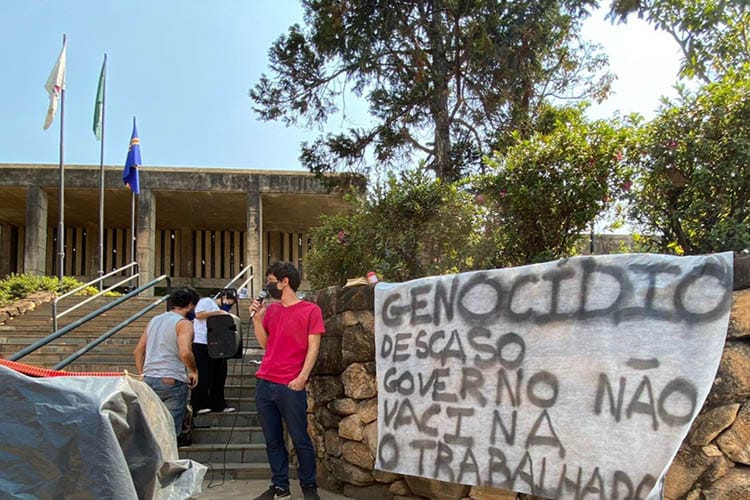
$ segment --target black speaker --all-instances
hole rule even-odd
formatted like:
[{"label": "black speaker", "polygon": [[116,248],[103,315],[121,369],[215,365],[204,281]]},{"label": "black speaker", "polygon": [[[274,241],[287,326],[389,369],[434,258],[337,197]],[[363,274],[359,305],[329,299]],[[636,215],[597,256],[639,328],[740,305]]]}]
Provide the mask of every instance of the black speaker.
[{"label": "black speaker", "polygon": [[241,323],[240,318],[232,314],[220,314],[222,315],[211,316],[207,318],[207,341],[208,353],[210,357],[215,359],[238,358],[242,358],[242,346]]}]

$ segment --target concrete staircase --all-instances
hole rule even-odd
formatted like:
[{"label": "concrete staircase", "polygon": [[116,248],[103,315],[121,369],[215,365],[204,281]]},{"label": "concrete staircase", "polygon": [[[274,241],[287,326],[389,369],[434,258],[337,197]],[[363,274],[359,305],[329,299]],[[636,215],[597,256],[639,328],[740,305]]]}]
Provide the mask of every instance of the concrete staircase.
[{"label": "concrete staircase", "polygon": [[[196,416],[194,420],[193,445],[179,449],[181,458],[189,458],[209,466],[206,479],[270,479],[270,469],[267,462],[264,441],[255,409],[255,372],[258,366],[252,361],[259,361],[262,355],[252,332],[243,331],[245,355],[243,360],[228,359],[228,375],[225,391],[228,405],[239,409],[233,413],[212,413]],[[19,361],[31,365],[50,368],[99,336],[154,302],[156,298],[135,297],[95,318]],[[165,310],[166,305],[160,305],[119,332],[112,337],[65,368],[70,372],[107,371],[126,371],[135,373],[133,350],[143,330],[151,318]],[[46,304],[0,325],[0,357],[5,358],[52,332],[51,304]],[[94,300],[57,321],[59,329],[114,300],[102,297]],[[248,328],[247,308],[251,300],[240,300],[240,308],[243,328]],[[62,310],[79,300],[74,298],[58,305],[58,310]]]}]

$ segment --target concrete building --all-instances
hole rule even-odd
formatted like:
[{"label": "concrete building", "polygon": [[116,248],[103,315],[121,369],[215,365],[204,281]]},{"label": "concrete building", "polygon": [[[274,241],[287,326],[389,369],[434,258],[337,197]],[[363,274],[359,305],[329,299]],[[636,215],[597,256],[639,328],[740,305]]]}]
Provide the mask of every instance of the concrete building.
[{"label": "concrete building", "polygon": [[[208,168],[140,167],[140,194],[136,198],[136,256],[142,284],[164,274],[172,276],[172,283],[211,288],[220,287],[247,266],[251,266],[254,276],[252,293],[257,293],[265,282],[263,272],[268,264],[276,260],[289,260],[301,267],[303,279],[302,289],[306,288],[303,258],[311,244],[308,235],[322,214],[333,214],[347,209],[343,197],[331,192],[310,173]],[[0,278],[14,272],[56,276],[58,263],[57,248],[60,186],[58,165],[0,164]],[[87,281],[99,275],[99,166],[66,165],[64,171],[64,275]],[[121,180],[122,166],[106,166],[105,172],[103,260],[105,273],[131,262],[131,194]]]}]

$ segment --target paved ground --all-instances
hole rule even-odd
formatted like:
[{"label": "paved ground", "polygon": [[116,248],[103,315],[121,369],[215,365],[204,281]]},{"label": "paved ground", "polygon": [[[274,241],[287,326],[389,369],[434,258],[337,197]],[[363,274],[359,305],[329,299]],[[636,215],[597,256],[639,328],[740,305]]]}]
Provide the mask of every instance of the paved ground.
[{"label": "paved ground", "polygon": [[[270,485],[270,480],[227,480],[222,485],[221,481],[215,481],[211,483],[204,481],[202,486],[203,494],[193,498],[203,500],[232,500],[239,499],[246,500],[255,498],[266,490]],[[348,497],[326,491],[327,490],[317,489],[321,500],[336,500],[347,499]],[[302,494],[299,486],[296,481],[292,481],[291,489],[293,500],[302,499]]]}]

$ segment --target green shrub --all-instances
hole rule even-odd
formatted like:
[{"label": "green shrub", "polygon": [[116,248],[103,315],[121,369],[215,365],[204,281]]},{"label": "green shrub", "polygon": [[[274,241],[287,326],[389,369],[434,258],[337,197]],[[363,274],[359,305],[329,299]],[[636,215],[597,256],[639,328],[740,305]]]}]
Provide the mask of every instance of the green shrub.
[{"label": "green shrub", "polygon": [[375,187],[366,199],[350,197],[352,208],[349,213],[322,217],[320,226],[310,231],[314,246],[305,258],[306,274],[313,288],[344,284],[348,278],[364,276],[368,271],[375,271],[383,281],[403,281],[426,276],[451,273],[471,269],[475,261],[473,255],[477,238],[478,210],[471,195],[454,184],[448,184],[432,178],[421,167],[401,174],[391,176],[384,185]]},{"label": "green shrub", "polygon": [[640,138],[639,177],[633,191],[630,215],[641,232],[649,237],[651,248],[656,251],[679,254],[698,254],[732,250],[741,251],[750,247],[750,79],[746,73],[730,76],[719,82],[708,85],[693,93],[683,90],[676,102],[665,102],[654,120],[645,127]]},{"label": "green shrub", "polygon": [[[71,277],[63,277],[62,286],[59,286],[59,279],[55,277],[13,273],[4,279],[0,280],[0,305],[6,305],[22,298],[26,297],[35,292],[42,291],[48,291],[57,293],[61,295],[85,284]],[[90,296],[98,293],[98,289],[90,286],[79,291],[76,295],[81,296]],[[116,296],[120,294],[114,292],[108,292],[106,296]]]},{"label": "green shrub", "polygon": [[514,266],[557,259],[575,254],[577,241],[593,222],[609,211],[632,188],[632,173],[627,158],[632,147],[633,123],[616,121],[587,121],[581,108],[549,108],[547,123],[528,139],[518,137],[515,145],[487,160],[488,172],[472,181],[487,208],[485,246],[488,252],[495,250],[488,267]]}]

